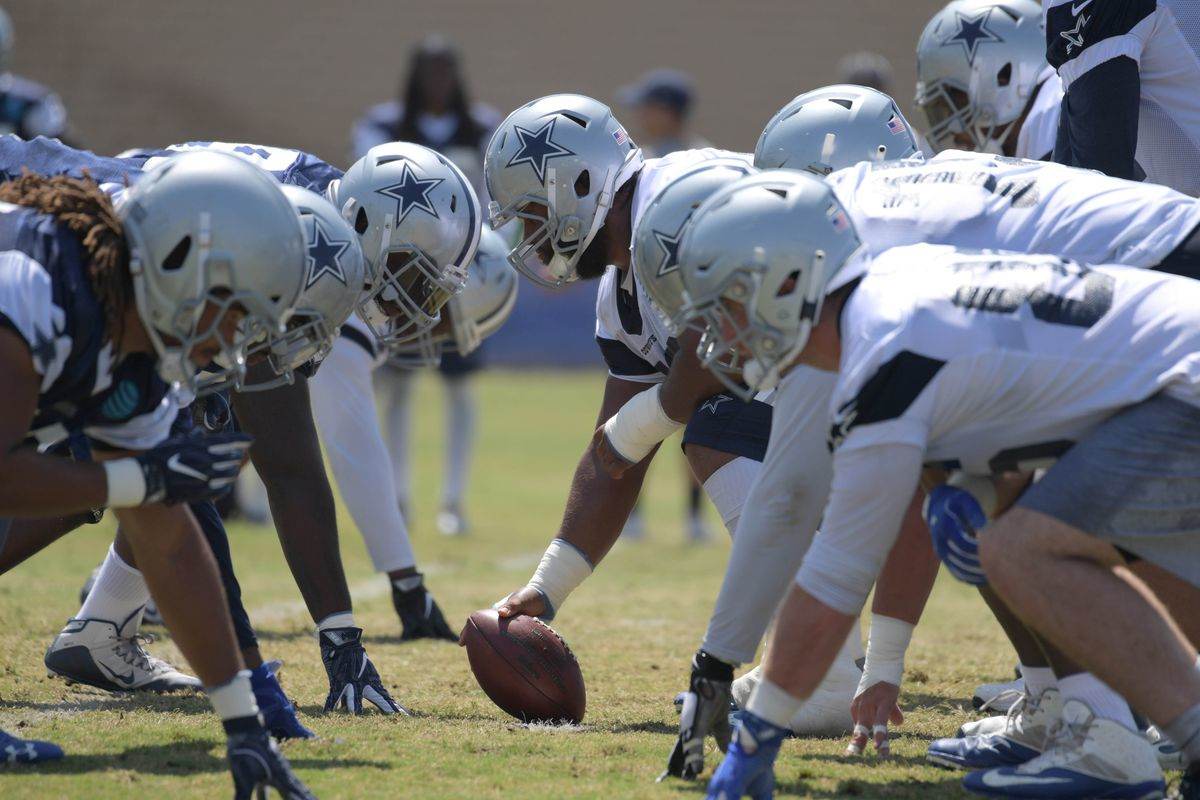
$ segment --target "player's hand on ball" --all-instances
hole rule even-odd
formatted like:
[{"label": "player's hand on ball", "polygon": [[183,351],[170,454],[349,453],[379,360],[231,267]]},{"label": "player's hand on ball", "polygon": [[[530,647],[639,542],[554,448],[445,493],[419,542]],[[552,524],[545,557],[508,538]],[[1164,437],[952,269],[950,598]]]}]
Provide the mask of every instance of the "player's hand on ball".
[{"label": "player's hand on ball", "polygon": [[549,611],[545,596],[537,590],[529,586],[525,586],[509,595],[494,605],[500,617],[504,618],[524,615],[545,618]]},{"label": "player's hand on ball", "polygon": [[593,450],[600,465],[611,478],[620,479],[628,469],[635,465],[620,455],[612,445],[607,436],[603,424],[596,429],[593,438]]},{"label": "player's hand on ball", "polygon": [[366,653],[361,641],[362,628],[347,627],[326,629],[320,632],[320,644],[322,660],[328,676],[330,689],[324,707],[326,713],[341,707],[353,714],[362,714],[364,700],[369,702],[384,714],[402,714],[407,716],[408,712],[392,699],[383,685],[379,675]]},{"label": "player's hand on ball", "polygon": [[898,706],[899,686],[880,680],[857,694],[851,704],[852,717],[855,723],[853,734],[846,749],[846,754],[854,756],[862,755],[866,749],[868,741],[872,741],[878,755],[883,758],[890,756],[890,746],[887,727],[889,723],[898,725],[903,723],[903,714]]},{"label": "player's hand on ball", "polygon": [[721,752],[728,748],[731,734],[729,719],[733,665],[718,660],[700,649],[694,656],[688,690],[685,694],[680,717],[680,732],[669,758],[667,768],[662,777],[671,776],[689,779],[697,778],[704,770],[704,742],[709,733],[714,737]]}]

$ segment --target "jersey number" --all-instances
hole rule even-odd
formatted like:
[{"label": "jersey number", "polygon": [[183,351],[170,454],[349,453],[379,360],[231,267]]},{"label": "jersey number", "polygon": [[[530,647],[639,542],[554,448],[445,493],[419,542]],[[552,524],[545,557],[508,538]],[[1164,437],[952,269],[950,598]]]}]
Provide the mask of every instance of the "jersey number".
[{"label": "jersey number", "polygon": [[[1035,318],[1044,322],[1084,328],[1089,328],[1101,319],[1112,307],[1115,280],[1109,275],[1065,263],[1054,267],[1062,275],[1070,275],[1082,281],[1083,299],[1075,299],[1056,294],[1046,285],[1035,287],[964,286],[955,291],[953,301],[958,307],[996,313],[1016,313],[1023,304],[1028,304]],[[999,262],[998,267],[1009,270],[1014,267],[1013,262]],[[1044,268],[1044,265],[1025,265],[1034,268]]]}]

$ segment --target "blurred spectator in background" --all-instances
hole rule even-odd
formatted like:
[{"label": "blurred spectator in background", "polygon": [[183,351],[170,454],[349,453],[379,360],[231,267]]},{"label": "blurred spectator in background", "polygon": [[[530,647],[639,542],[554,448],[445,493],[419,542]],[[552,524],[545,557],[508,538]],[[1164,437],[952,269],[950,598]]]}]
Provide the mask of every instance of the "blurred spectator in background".
[{"label": "blurred spectator in background", "polygon": [[67,118],[65,108],[57,95],[41,85],[10,73],[15,42],[15,32],[10,16],[0,7],[0,135],[14,133],[24,139],[31,139],[40,136],[58,138],[69,144],[74,144],[66,140]]},{"label": "blurred spectator in background", "polygon": [[[459,166],[474,184],[483,202],[487,204],[482,179],[483,152],[501,116],[488,106],[471,103],[455,49],[444,37],[428,36],[413,49],[405,79],[400,86],[401,98],[374,106],[353,127],[353,158],[358,159],[376,144],[392,141],[414,142],[437,150]],[[447,535],[463,535],[469,530],[463,508],[475,428],[475,405],[470,376],[481,366],[485,345],[466,358],[450,352],[443,354],[438,370],[443,379],[447,399],[445,475],[440,509],[436,521],[438,530]],[[410,435],[412,402],[416,371],[398,366],[394,360],[389,368],[379,371],[376,381],[385,396],[385,424],[394,467],[397,495],[405,521],[411,526]]]},{"label": "blurred spectator in background", "polygon": [[671,152],[709,146],[708,142],[689,131],[689,119],[694,97],[691,78],[685,73],[670,69],[657,69],[645,74],[635,83],[620,89],[617,96],[619,101],[633,112],[634,138],[647,158],[659,157]]},{"label": "blurred spectator in background", "polygon": [[838,64],[839,83],[865,86],[892,96],[893,70],[891,64],[883,55],[869,51],[859,51],[844,56]]}]

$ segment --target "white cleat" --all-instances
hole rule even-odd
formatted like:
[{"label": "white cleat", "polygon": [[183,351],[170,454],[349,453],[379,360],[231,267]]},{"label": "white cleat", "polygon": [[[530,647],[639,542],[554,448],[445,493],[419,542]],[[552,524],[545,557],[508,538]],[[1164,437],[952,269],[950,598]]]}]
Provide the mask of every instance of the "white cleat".
[{"label": "white cleat", "polygon": [[[1039,720],[1045,722],[1046,731],[1056,722],[1061,711],[1061,702],[1057,689],[1049,689],[1043,694],[1041,702],[1031,703],[1025,692],[1016,692],[1011,700],[1005,696],[998,704],[1007,709],[1001,714],[962,724],[956,733],[956,737],[988,735],[1004,733],[1010,717],[1016,715],[1020,718],[1028,717],[1032,714],[1037,714]],[[1042,719],[1048,709],[1053,716]]]},{"label": "white cleat", "polygon": [[1154,749],[1160,766],[1164,770],[1185,770],[1187,766],[1186,756],[1156,725],[1152,725],[1142,733]]},{"label": "white cleat", "polygon": [[1132,800],[1161,797],[1165,789],[1164,777],[1152,747],[1144,737],[1111,720],[1096,718],[1086,703],[1073,699],[1064,703],[1061,723],[1053,732],[1049,746],[1041,755],[1019,766],[973,772],[964,779],[964,786],[968,791],[991,796],[1053,798],[1128,798]]},{"label": "white cleat", "polygon": [[64,678],[69,683],[79,683],[114,692],[141,691],[164,692],[202,689],[199,679],[180,672],[168,663],[148,653],[142,645],[147,638],[134,633],[139,615],[135,614],[120,627],[109,621],[97,619],[71,619],[48,649],[44,661],[50,675]]},{"label": "white cleat", "polygon": [[1013,681],[985,684],[976,688],[972,698],[972,704],[977,711],[990,711],[1002,715],[1007,714],[1008,710],[1025,691],[1024,679],[1019,678]]},{"label": "white cleat", "polygon": [[438,512],[435,522],[436,527],[441,534],[447,536],[465,536],[470,531],[466,519],[458,505],[449,505],[444,507]]}]

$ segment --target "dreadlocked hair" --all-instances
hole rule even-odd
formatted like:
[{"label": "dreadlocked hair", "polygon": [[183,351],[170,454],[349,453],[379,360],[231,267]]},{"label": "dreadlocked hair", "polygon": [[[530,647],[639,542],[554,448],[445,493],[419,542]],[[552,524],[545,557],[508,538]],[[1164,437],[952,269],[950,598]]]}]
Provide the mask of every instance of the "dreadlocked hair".
[{"label": "dreadlocked hair", "polygon": [[88,255],[87,273],[93,290],[104,309],[106,321],[105,338],[114,343],[119,342],[122,336],[126,309],[134,299],[132,279],[129,267],[129,253],[122,224],[108,196],[85,170],[82,179],[63,175],[47,177],[34,174],[25,169],[20,177],[0,184],[0,201],[32,208],[54,217],[78,236]]}]

